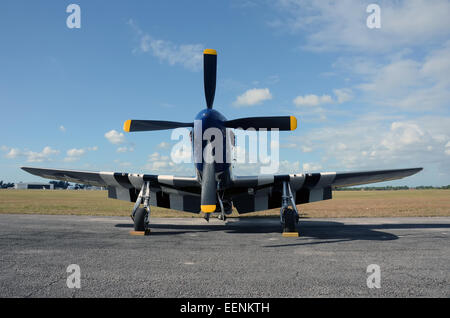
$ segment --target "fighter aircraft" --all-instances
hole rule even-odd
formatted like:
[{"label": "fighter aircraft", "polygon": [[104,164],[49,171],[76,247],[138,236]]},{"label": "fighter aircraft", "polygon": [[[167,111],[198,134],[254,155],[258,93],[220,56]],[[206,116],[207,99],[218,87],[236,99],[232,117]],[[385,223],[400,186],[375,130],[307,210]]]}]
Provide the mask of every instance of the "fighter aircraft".
[{"label": "fighter aircraft", "polygon": [[[168,175],[142,174],[111,172],[97,172],[21,167],[25,171],[41,177],[96,186],[107,187],[109,198],[135,202],[131,215],[136,233],[149,233],[150,206],[154,206],[194,213],[203,212],[208,221],[211,213],[218,214],[218,219],[225,220],[227,215],[231,214],[233,205],[239,214],[265,210],[280,207],[280,219],[283,236],[298,236],[297,226],[299,219],[298,205],[332,198],[332,189],[398,179],[412,175],[422,170],[421,168],[336,173],[337,172],[280,174],[268,175],[238,176],[232,175],[232,164],[226,160],[228,154],[226,146],[223,155],[208,161],[201,160],[206,146],[211,148],[212,138],[203,139],[193,147],[193,156],[201,159],[195,162],[196,177],[184,177]],[[193,140],[204,134],[207,129],[214,128],[222,133],[223,143],[226,143],[227,131],[247,128],[285,131],[296,130],[298,121],[294,116],[256,117],[228,120],[219,112],[213,108],[216,86],[217,52],[212,49],[207,49],[203,52],[204,80],[204,89],[206,101],[206,108],[200,111],[193,122],[180,122],[153,120],[127,120],[124,124],[124,131],[130,132],[164,130],[185,127],[191,130]]]}]

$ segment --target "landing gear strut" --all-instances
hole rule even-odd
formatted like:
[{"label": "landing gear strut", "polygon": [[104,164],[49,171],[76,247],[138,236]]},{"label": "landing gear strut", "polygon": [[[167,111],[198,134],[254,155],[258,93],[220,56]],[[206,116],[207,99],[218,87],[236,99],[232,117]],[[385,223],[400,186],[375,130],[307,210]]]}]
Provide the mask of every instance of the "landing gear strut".
[{"label": "landing gear strut", "polygon": [[[297,237],[299,236],[297,228],[297,224],[299,220],[299,216],[292,193],[289,182],[283,180],[282,197],[282,206],[280,212],[280,219],[282,227],[282,237]],[[291,206],[292,208],[288,207]]]},{"label": "landing gear strut", "polygon": [[220,208],[220,213],[218,217],[217,218],[222,221],[226,221],[227,220],[227,216],[224,214],[226,213],[225,210],[224,205],[219,193],[217,193],[217,198],[219,202]]},{"label": "landing gear strut", "polygon": [[[150,198],[150,184],[147,180],[143,185],[137,199],[131,214],[131,217],[134,222],[134,231],[131,231],[130,234],[135,235],[148,235],[150,232],[149,224],[150,210],[150,204],[149,206]],[[142,209],[140,206],[141,202],[143,205]]]}]

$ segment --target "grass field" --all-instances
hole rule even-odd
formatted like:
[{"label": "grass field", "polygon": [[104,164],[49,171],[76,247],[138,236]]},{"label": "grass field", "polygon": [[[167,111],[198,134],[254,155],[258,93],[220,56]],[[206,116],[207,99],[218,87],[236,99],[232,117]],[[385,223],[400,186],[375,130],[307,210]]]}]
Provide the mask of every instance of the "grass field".
[{"label": "grass field", "polygon": [[[332,200],[317,202],[298,206],[302,217],[380,217],[393,216],[397,217],[416,216],[450,216],[450,190],[399,190],[395,191],[334,191]],[[134,203],[108,199],[106,191],[89,191],[81,190],[75,191],[57,190],[53,191],[47,190],[0,190],[0,213],[54,214],[89,215],[129,216]],[[152,206],[152,216],[159,217],[202,217],[202,214],[197,215]],[[245,216],[279,216],[279,209],[275,209],[254,213],[245,214]],[[232,217],[238,215],[234,210]]]}]

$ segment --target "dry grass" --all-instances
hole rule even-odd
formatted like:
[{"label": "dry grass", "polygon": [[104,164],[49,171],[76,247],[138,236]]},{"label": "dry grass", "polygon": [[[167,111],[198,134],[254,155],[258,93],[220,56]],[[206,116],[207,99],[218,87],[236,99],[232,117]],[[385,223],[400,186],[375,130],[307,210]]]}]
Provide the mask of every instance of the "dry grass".
[{"label": "dry grass", "polygon": [[[322,201],[298,206],[302,217],[378,217],[393,216],[397,217],[416,216],[450,216],[450,190],[401,190],[397,191],[333,191],[333,200]],[[0,213],[54,214],[95,215],[129,216],[134,203],[108,199],[106,191],[72,191],[58,190],[54,191],[46,190],[13,190],[0,190]],[[152,207],[152,216],[159,217],[201,217],[202,215],[181,212],[162,208]],[[279,209],[247,214],[244,216],[279,216]],[[231,216],[238,216],[235,210]]]},{"label": "dry grass", "polygon": [[[450,190],[398,190],[396,191],[334,191],[332,200],[322,201],[298,206],[301,217],[324,218],[353,217],[401,217],[422,216],[426,217],[433,216],[450,216]],[[279,216],[279,209],[275,211]],[[268,213],[269,211],[261,213],[263,214]]]}]

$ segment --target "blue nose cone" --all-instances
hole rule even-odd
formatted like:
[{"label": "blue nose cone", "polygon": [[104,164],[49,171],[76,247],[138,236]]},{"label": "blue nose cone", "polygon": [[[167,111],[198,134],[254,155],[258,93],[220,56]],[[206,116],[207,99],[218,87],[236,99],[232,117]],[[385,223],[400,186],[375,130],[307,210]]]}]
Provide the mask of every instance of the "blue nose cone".
[{"label": "blue nose cone", "polygon": [[203,109],[203,110],[199,112],[195,118],[195,120],[201,120],[203,125],[203,126],[208,125],[207,129],[208,128],[211,127],[215,127],[220,128],[224,125],[223,122],[227,120],[226,119],[221,113],[214,109]]},{"label": "blue nose cone", "polygon": [[[201,136],[197,136],[197,138],[200,138],[202,146],[201,149],[197,149],[194,145],[194,157],[202,158],[203,163],[203,150],[207,143],[203,138],[204,132],[209,128],[215,128],[219,129],[222,133],[223,143],[223,156],[222,163],[216,163],[215,168],[216,172],[220,172],[225,170],[229,167],[229,163],[226,163],[226,128],[224,123],[226,119],[221,113],[216,110],[212,109],[204,109],[199,112],[195,118],[194,125],[194,135],[201,134]],[[202,163],[196,163],[196,166],[199,171],[203,171],[203,167]],[[197,154],[196,155],[196,151],[202,152]],[[199,124],[201,124],[201,131],[200,129]]]}]

